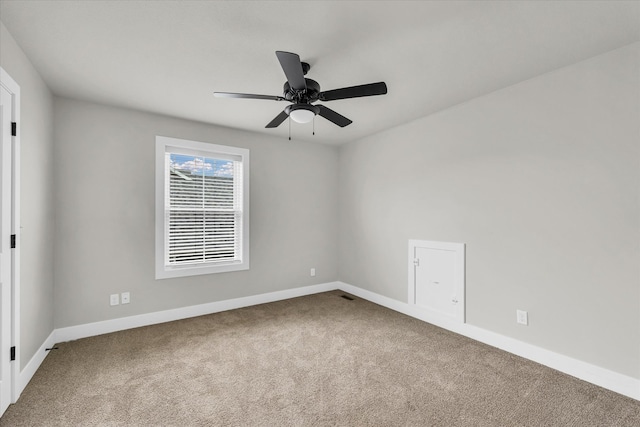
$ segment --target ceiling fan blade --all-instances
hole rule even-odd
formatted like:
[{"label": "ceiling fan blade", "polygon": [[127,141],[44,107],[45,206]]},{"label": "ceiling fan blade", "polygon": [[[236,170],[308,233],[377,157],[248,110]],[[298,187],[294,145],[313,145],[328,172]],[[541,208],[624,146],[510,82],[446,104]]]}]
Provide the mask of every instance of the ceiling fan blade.
[{"label": "ceiling fan blade", "polygon": [[324,101],[328,101],[352,98],[369,96],[382,95],[387,93],[387,85],[383,82],[377,82],[379,83],[374,83],[355,86],[321,92],[318,97],[319,100]]},{"label": "ceiling fan blade", "polygon": [[291,88],[297,91],[302,91],[307,89],[302,66],[299,55],[292,53],[280,51],[276,51],[276,54],[279,61]]},{"label": "ceiling fan blade", "polygon": [[225,98],[251,99],[267,100],[284,101],[285,98],[278,96],[265,95],[251,94],[238,93],[220,92],[214,92],[214,97]]},{"label": "ceiling fan blade", "polygon": [[279,115],[275,117],[272,121],[265,126],[265,128],[275,128],[279,126],[282,122],[288,118],[288,114],[284,111],[282,111]]},{"label": "ceiling fan blade", "polygon": [[344,127],[352,123],[351,120],[343,116],[331,109],[322,105],[316,105],[319,109],[319,115],[339,126]]}]

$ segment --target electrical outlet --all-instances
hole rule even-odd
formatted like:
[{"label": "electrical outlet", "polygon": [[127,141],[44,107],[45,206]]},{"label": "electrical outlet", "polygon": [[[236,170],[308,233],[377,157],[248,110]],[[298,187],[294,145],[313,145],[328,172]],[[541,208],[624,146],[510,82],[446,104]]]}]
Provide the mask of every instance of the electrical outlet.
[{"label": "electrical outlet", "polygon": [[112,306],[119,305],[120,301],[119,294],[111,294],[110,297],[110,305]]},{"label": "electrical outlet", "polygon": [[316,270],[315,268],[311,268],[310,271],[310,276],[312,276],[312,277],[316,275]]},{"label": "electrical outlet", "polygon": [[516,310],[517,314],[517,323],[520,324],[524,325],[528,325],[528,312],[526,311],[520,310]]},{"label": "electrical outlet", "polygon": [[121,294],[121,302],[122,304],[126,304],[130,303],[130,292],[124,292],[122,293]]}]

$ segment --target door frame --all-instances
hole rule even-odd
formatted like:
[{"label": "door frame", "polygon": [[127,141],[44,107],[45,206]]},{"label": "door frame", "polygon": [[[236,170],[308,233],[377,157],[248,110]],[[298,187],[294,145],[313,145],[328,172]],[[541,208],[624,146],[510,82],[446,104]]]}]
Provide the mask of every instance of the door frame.
[{"label": "door frame", "polygon": [[[455,252],[454,285],[458,299],[455,322],[466,323],[466,291],[465,287],[466,277],[465,254],[465,244],[461,243],[434,241],[420,240],[410,239],[408,246],[408,291],[407,300],[408,304],[415,307],[419,307],[416,303],[416,295],[415,291],[416,283],[416,269],[415,258],[416,248],[423,248],[452,251]],[[427,311],[432,315],[446,323],[451,322],[453,319],[420,306],[420,309]]]},{"label": "door frame", "polygon": [[11,180],[12,186],[11,217],[11,233],[16,235],[16,244],[11,257],[12,268],[11,287],[12,291],[11,306],[11,346],[15,347],[15,361],[11,363],[10,375],[11,391],[11,403],[15,403],[19,396],[20,352],[20,254],[21,247],[20,226],[20,140],[21,136],[20,123],[20,87],[17,82],[0,66],[0,85],[12,95],[11,121],[16,123],[16,135],[12,136],[12,155]]}]

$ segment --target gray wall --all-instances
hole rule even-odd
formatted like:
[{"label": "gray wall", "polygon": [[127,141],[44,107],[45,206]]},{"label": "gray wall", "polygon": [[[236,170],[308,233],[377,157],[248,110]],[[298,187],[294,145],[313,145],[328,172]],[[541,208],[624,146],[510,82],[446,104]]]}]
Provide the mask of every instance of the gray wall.
[{"label": "gray wall", "polygon": [[[55,97],[55,149],[54,155],[56,188],[55,295],[55,324],[57,328],[264,293],[337,280],[337,179],[338,149],[330,146],[276,138],[177,119]],[[251,210],[250,229],[251,269],[246,271],[163,280],[154,280],[154,209],[155,135],[250,148]],[[131,304],[109,307],[109,294],[131,291]],[[316,277],[309,277],[310,267],[316,267]]]},{"label": "gray wall", "polygon": [[[640,379],[640,43],[637,43],[470,101],[443,112],[340,147],[340,175],[339,280],[402,301],[407,302],[407,252],[408,238],[467,243],[467,319],[470,324]],[[516,325],[516,308],[529,311],[529,326]]]},{"label": "gray wall", "polygon": [[52,124],[53,116],[53,96],[24,53],[7,30],[4,24],[0,22],[0,64],[19,85],[21,92],[21,122],[19,127],[21,142],[21,173],[20,177],[21,191],[21,235],[20,250],[21,262],[20,275],[21,279],[20,322],[20,364],[22,370],[53,330],[53,253],[54,217],[53,196],[54,192],[52,159],[53,153]]}]

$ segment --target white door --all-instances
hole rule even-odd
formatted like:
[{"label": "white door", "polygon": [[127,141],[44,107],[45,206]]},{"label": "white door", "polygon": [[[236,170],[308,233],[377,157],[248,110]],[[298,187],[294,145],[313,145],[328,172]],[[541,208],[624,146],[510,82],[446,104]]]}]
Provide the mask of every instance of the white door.
[{"label": "white door", "polygon": [[413,304],[426,311],[431,315],[442,320],[464,322],[464,245],[456,243],[423,241],[411,240],[410,245],[410,266],[409,303]]},{"label": "white door", "polygon": [[11,238],[12,188],[11,182],[12,172],[12,156],[11,152],[12,144],[11,128],[12,110],[11,105],[12,95],[0,84],[0,108],[1,120],[0,124],[1,136],[0,161],[1,170],[0,177],[0,199],[1,207],[0,230],[0,370],[0,416],[11,402],[12,379],[10,355],[11,341],[12,300],[11,296],[12,288],[12,269]]}]

